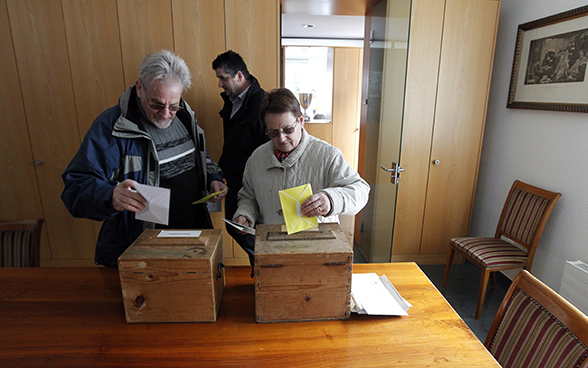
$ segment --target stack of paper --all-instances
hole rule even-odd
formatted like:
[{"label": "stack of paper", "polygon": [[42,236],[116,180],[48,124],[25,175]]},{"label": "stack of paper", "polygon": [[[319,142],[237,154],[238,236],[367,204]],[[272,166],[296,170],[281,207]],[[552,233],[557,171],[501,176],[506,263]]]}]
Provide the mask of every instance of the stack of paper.
[{"label": "stack of paper", "polygon": [[359,314],[382,315],[397,315],[408,316],[407,310],[413,306],[401,296],[390,282],[384,274],[380,278],[374,273],[357,274],[353,272],[352,277],[352,304],[351,311]]}]

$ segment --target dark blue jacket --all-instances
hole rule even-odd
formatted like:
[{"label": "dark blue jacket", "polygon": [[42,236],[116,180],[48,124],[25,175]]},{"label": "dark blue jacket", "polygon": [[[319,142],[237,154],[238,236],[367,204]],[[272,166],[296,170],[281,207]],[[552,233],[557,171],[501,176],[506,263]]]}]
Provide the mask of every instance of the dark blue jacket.
[{"label": "dark blue jacket", "polygon": [[[127,179],[131,179],[146,185],[159,186],[159,166],[156,148],[150,136],[142,129],[138,119],[138,106],[135,89],[131,87],[121,97],[118,105],[107,110],[98,116],[86,134],[81,146],[62,176],[65,187],[61,197],[68,210],[74,217],[87,218],[103,222],[96,246],[95,260],[99,265],[116,266],[118,258],[145,228],[153,228],[154,224],[135,220],[135,213],[128,211],[116,211],[112,206],[112,195],[117,184]],[[204,131],[197,125],[193,112],[187,103],[182,101],[184,109],[179,111],[176,115],[185,126],[192,136],[198,153],[197,165],[203,171],[204,182],[198,186],[203,189],[202,197],[206,195],[206,190],[212,181],[222,179],[221,168],[206,155]]]}]

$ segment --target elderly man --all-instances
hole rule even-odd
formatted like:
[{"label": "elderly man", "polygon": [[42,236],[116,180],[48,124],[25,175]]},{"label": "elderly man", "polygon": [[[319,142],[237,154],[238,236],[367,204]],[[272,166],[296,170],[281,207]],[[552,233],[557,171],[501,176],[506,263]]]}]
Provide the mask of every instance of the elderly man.
[{"label": "elderly man", "polygon": [[[221,54],[213,61],[212,66],[218,79],[218,86],[224,90],[221,95],[225,105],[219,113],[223,120],[224,142],[222,153],[219,161],[229,188],[225,201],[225,217],[232,218],[237,208],[237,199],[238,193],[242,186],[243,173],[247,160],[256,148],[269,140],[265,133],[265,126],[259,115],[260,106],[265,93],[254,76],[250,74],[242,57],[236,52],[230,50]],[[251,264],[253,264],[255,236],[247,234],[240,234],[231,226],[227,225],[227,231],[248,254]]]},{"label": "elderly man", "polygon": [[248,160],[244,173],[243,187],[239,193],[239,204],[233,220],[242,225],[251,226],[259,221],[266,224],[284,224],[278,191],[310,183],[314,194],[301,205],[301,213],[308,217],[318,216],[319,222],[338,222],[338,215],[355,215],[367,204],[370,187],[345,160],[341,151],[337,148],[308,134],[304,129],[304,120],[298,100],[288,89],[282,88],[270,91],[262,102],[260,115],[265,123],[271,141],[259,147]]},{"label": "elderly man", "polygon": [[[194,201],[207,195],[207,190],[214,192],[226,189],[219,166],[207,157],[204,132],[197,124],[192,109],[182,98],[182,92],[191,86],[191,74],[184,60],[170,51],[164,50],[147,56],[142,62],[138,80],[120,98],[118,104],[99,115],[88,131],[80,148],[62,176],[65,186],[61,197],[72,216],[104,221],[96,244],[95,263],[107,266],[116,266],[118,258],[145,228],[152,228],[157,225],[135,219],[135,213],[145,208],[145,200],[133,187],[138,183],[168,188],[171,192],[168,228],[182,229],[195,228],[212,228],[212,224],[206,205],[191,205]],[[224,194],[214,197],[215,201],[221,200]]]}]

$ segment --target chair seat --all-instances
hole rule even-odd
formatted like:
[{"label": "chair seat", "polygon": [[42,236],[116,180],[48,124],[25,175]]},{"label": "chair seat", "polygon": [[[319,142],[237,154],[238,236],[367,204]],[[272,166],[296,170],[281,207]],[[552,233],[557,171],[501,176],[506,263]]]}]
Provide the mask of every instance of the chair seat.
[{"label": "chair seat", "polygon": [[451,245],[461,252],[465,254],[479,265],[489,269],[499,266],[502,268],[505,266],[512,266],[512,268],[524,267],[526,265],[528,258],[526,253],[510,243],[501,239],[495,238],[472,237],[451,238]]}]

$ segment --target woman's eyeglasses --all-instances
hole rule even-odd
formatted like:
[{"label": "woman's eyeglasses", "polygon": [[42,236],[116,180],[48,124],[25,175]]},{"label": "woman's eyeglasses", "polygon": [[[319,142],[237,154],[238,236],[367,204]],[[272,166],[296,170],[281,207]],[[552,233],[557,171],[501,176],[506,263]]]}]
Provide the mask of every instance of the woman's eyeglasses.
[{"label": "woman's eyeglasses", "polygon": [[297,118],[296,121],[291,125],[285,127],[280,130],[276,130],[266,131],[266,135],[272,139],[277,137],[281,134],[287,135],[292,134],[295,130],[297,123],[298,125],[299,120]]}]

